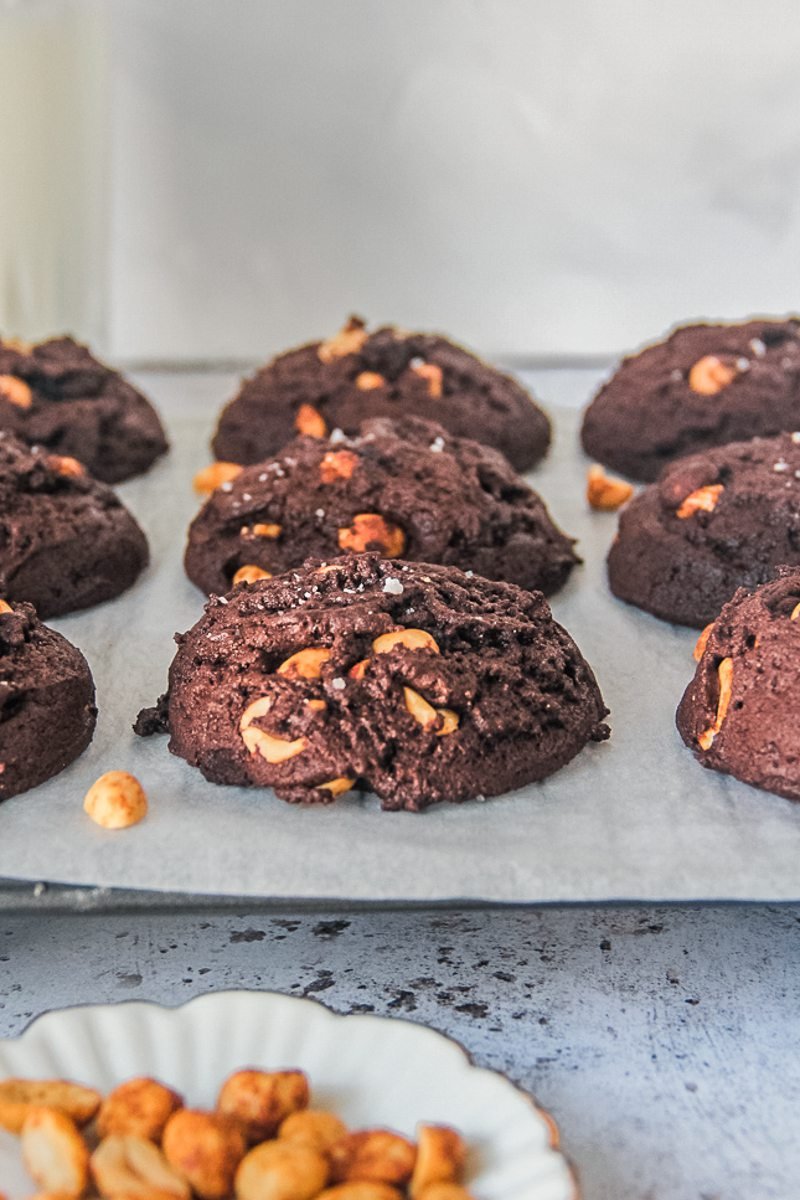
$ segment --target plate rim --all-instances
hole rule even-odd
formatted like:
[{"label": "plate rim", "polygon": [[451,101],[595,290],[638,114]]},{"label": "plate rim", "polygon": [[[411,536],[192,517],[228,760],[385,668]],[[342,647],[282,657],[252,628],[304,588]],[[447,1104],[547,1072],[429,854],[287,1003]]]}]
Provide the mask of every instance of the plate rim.
[{"label": "plate rim", "polygon": [[292,1002],[309,1010],[313,1008],[338,1021],[360,1021],[365,1024],[401,1024],[412,1029],[422,1029],[445,1044],[456,1048],[468,1068],[481,1073],[497,1077],[522,1100],[543,1125],[546,1132],[549,1149],[560,1156],[566,1167],[572,1190],[571,1200],[582,1200],[583,1195],[578,1171],[574,1161],[563,1151],[559,1126],[552,1114],[538,1103],[534,1096],[506,1072],[494,1067],[485,1067],[478,1064],[470,1050],[458,1039],[424,1022],[411,1020],[407,1017],[376,1013],[340,1012],[318,998],[311,996],[297,996],[272,989],[236,988],[225,988],[201,993],[175,1004],[154,1000],[129,998],[95,1003],[84,1002],[65,1005],[45,1010],[35,1015],[18,1033],[0,1038],[0,1044],[20,1043],[42,1023],[64,1014],[114,1009],[151,1008],[174,1014],[205,1001],[245,996]]}]

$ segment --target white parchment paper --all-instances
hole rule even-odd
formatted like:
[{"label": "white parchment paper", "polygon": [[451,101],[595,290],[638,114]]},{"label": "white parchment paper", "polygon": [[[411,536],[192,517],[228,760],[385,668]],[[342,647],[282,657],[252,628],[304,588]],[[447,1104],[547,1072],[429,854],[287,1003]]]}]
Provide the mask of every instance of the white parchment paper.
[{"label": "white parchment paper", "polygon": [[[382,813],[373,797],[348,797],[329,807],[302,809],[284,804],[268,792],[216,787],[166,751],[166,738],[137,739],[130,730],[136,712],[162,692],[173,652],[172,633],[188,628],[200,615],[203,599],[183,575],[182,556],[186,528],[197,506],[191,475],[209,459],[207,445],[216,410],[232,391],[233,379],[219,374],[159,375],[139,379],[165,413],[174,443],[172,454],[148,475],[119,489],[149,534],[153,563],[145,577],[119,601],[52,623],[84,651],[96,677],[100,715],[95,741],[79,761],[47,785],[0,805],[0,876],[18,879],[247,896],[381,900],[593,901],[619,899],[800,899],[800,807],[701,768],[681,742],[674,728],[674,710],[693,669],[694,632],[666,625],[612,599],[605,584],[604,557],[617,523],[614,514],[589,514],[584,499],[585,462],[576,445],[577,406],[592,392],[597,373],[541,371],[530,378],[555,419],[556,442],[547,462],[530,476],[564,529],[577,537],[584,564],[551,604],[594,668],[611,711],[612,741],[588,748],[554,778],[493,801],[435,808],[422,815]],[[94,826],[82,812],[82,796],[98,775],[111,768],[130,770],[142,780],[150,798],[151,812],[143,825],[111,834]]]}]

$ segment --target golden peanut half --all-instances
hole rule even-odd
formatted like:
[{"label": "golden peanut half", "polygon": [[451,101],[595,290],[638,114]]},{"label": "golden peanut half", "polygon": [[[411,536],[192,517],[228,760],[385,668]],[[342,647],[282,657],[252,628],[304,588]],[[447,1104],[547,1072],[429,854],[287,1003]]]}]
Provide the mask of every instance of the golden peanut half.
[{"label": "golden peanut half", "polygon": [[441,726],[436,731],[437,735],[441,736],[452,733],[459,727],[459,717],[454,711],[446,708],[436,708],[414,690],[407,686],[403,688],[405,707],[412,717],[425,728],[429,728],[437,724],[441,717]]},{"label": "golden peanut half", "polygon": [[620,508],[632,497],[634,489],[632,485],[622,480],[608,476],[600,465],[595,464],[590,467],[587,473],[587,500],[591,508],[600,511],[614,511]]},{"label": "golden peanut half", "polygon": [[205,1112],[198,1110],[182,1109],[170,1118],[164,1132],[162,1148],[167,1161],[174,1170],[188,1181],[194,1193],[203,1200],[226,1200],[233,1189],[233,1182],[236,1170],[247,1149],[244,1136],[236,1124],[221,1114]]},{"label": "golden peanut half", "polygon": [[388,653],[396,647],[401,646],[411,650],[425,649],[437,654],[441,652],[436,641],[427,631],[415,628],[403,628],[380,635],[372,642],[372,649],[376,654]]},{"label": "golden peanut half", "polygon": [[348,1134],[347,1126],[333,1112],[311,1109],[291,1113],[281,1124],[277,1134],[280,1139],[304,1144],[324,1153]]},{"label": "golden peanut half", "polygon": [[114,1134],[127,1134],[147,1138],[153,1141],[160,1141],[165,1126],[170,1116],[182,1106],[183,1101],[180,1095],[156,1080],[146,1077],[136,1077],[122,1083],[105,1098],[97,1116],[97,1131],[102,1138]]},{"label": "golden peanut half", "polygon": [[728,657],[721,661],[718,668],[719,688],[719,694],[716,717],[713,725],[698,736],[698,742],[701,748],[706,751],[710,749],[721,728],[727,714],[732,694],[733,660]]},{"label": "golden peanut half", "polygon": [[274,523],[258,522],[249,527],[246,526],[242,528],[242,535],[275,540],[279,538],[282,532],[282,525],[278,523]]},{"label": "golden peanut half", "polygon": [[84,1194],[89,1182],[89,1150],[75,1123],[63,1113],[51,1108],[33,1108],[26,1117],[21,1134],[21,1147],[24,1164],[37,1186],[47,1191],[63,1193],[76,1200]]},{"label": "golden peanut half", "polygon": [[332,1178],[337,1182],[348,1182],[356,1180],[373,1181],[403,1187],[411,1178],[416,1158],[416,1147],[409,1140],[394,1132],[381,1129],[353,1132],[331,1149]]},{"label": "golden peanut half", "polygon": [[217,1110],[233,1120],[250,1142],[256,1142],[275,1135],[282,1123],[290,1114],[308,1108],[310,1092],[307,1076],[303,1072],[296,1070],[269,1072],[253,1069],[236,1071],[223,1084],[217,1100]]},{"label": "golden peanut half", "polygon": [[327,434],[327,425],[321,414],[312,406],[302,402],[296,414],[294,423],[296,431],[301,435],[318,439],[324,438]]},{"label": "golden peanut half", "polygon": [[320,1152],[305,1144],[280,1139],[262,1143],[249,1152],[242,1161],[236,1173],[235,1186],[237,1200],[312,1200],[327,1183],[329,1171],[327,1160]]},{"label": "golden peanut half", "polygon": [[59,474],[66,477],[78,478],[83,477],[86,473],[84,466],[78,460],[71,456],[49,455],[47,459],[48,465]]},{"label": "golden peanut half", "polygon": [[380,514],[370,513],[355,514],[350,527],[340,527],[338,533],[338,543],[341,549],[361,553],[376,547],[384,557],[392,558],[400,556],[405,549],[406,539],[403,530],[397,525],[384,519]]},{"label": "golden peanut half", "polygon": [[148,803],[146,795],[141,785],[134,775],[122,771],[110,771],[102,775],[92,786],[86,794],[83,807],[88,816],[98,825],[109,830],[118,830],[130,827],[142,821],[148,813]]},{"label": "golden peanut half", "polygon": [[790,615],[790,620],[793,621],[800,619],[800,602],[795,607]]},{"label": "golden peanut half", "polygon": [[0,600],[0,614],[13,612],[13,607],[4,600]]},{"label": "golden peanut half", "polygon": [[676,516],[681,519],[687,519],[698,511],[713,512],[715,509],[724,490],[724,486],[720,484],[703,486],[689,494],[682,502],[676,512]]},{"label": "golden peanut half", "polygon": [[30,1080],[10,1078],[0,1081],[0,1127],[14,1134],[19,1134],[30,1111],[35,1108],[49,1108],[62,1112],[80,1126],[87,1124],[96,1115],[101,1103],[101,1094],[95,1090],[64,1080]]},{"label": "golden peanut half", "polygon": [[351,478],[360,461],[358,455],[348,450],[340,450],[338,451],[330,451],[325,454],[320,464],[320,478],[323,483],[330,484],[339,479],[347,480]]},{"label": "golden peanut half", "polygon": [[364,371],[357,376],[355,382],[357,389],[366,391],[371,390],[375,390],[383,386],[386,382],[385,378],[379,373],[368,371]]},{"label": "golden peanut half", "polygon": [[715,623],[713,620],[703,629],[696,641],[693,651],[693,658],[699,662],[705,651],[707,644]]},{"label": "golden peanut half", "polygon": [[320,677],[322,667],[330,658],[330,649],[322,647],[309,647],[295,653],[281,663],[277,669],[278,673],[293,677],[298,677],[308,679],[316,679]]},{"label": "golden peanut half", "polygon": [[368,335],[363,322],[357,318],[351,318],[338,333],[320,344],[317,351],[319,359],[326,364],[335,360],[358,352],[367,340]]},{"label": "golden peanut half", "polygon": [[315,785],[318,789],[329,791],[334,798],[353,789],[355,782],[355,778],[349,777],[339,777],[321,784]]},{"label": "golden peanut half", "polygon": [[466,1145],[458,1132],[451,1127],[440,1125],[422,1125],[417,1127],[417,1157],[409,1188],[410,1197],[415,1200],[425,1188],[432,1184],[445,1183],[457,1183],[462,1179],[466,1160]]},{"label": "golden peanut half", "polygon": [[193,484],[195,490],[202,494],[210,494],[224,483],[231,482],[240,474],[243,469],[241,465],[224,461],[218,461],[197,472],[194,477]]},{"label": "golden peanut half", "polygon": [[412,369],[416,375],[426,381],[428,394],[432,398],[437,399],[442,396],[443,388],[443,372],[441,367],[436,364],[424,362],[424,363],[412,364]]},{"label": "golden peanut half", "polygon": [[695,362],[689,372],[688,380],[690,388],[697,393],[704,395],[715,395],[731,384],[739,373],[736,366],[721,359],[714,355],[707,355]]},{"label": "golden peanut half", "polygon": [[32,404],[32,391],[28,384],[14,375],[0,375],[0,397],[21,409],[29,409]]},{"label": "golden peanut half", "polygon": [[304,737],[292,740],[279,738],[253,726],[254,722],[265,715],[272,708],[272,697],[264,696],[250,703],[244,711],[239,721],[239,730],[246,747],[251,754],[257,752],[269,763],[276,764],[287,760],[302,752],[308,743]]},{"label": "golden peanut half", "polygon": [[348,676],[354,679],[359,680],[363,679],[369,666],[370,659],[363,659],[352,666],[348,671]]},{"label": "golden peanut half", "polygon": [[272,578],[272,574],[268,571],[254,564],[246,564],[239,568],[232,577],[232,586],[236,587],[242,584],[248,585],[262,580]]},{"label": "golden peanut half", "polygon": [[190,1188],[186,1180],[170,1166],[161,1150],[149,1139],[134,1135],[112,1134],[101,1141],[91,1157],[91,1175],[101,1195],[115,1199],[121,1194],[142,1200],[150,1200],[154,1191],[168,1195],[176,1200],[190,1200]]},{"label": "golden peanut half", "polygon": [[372,1181],[354,1181],[336,1185],[321,1192],[316,1200],[402,1200],[403,1194],[399,1189],[383,1183]]}]

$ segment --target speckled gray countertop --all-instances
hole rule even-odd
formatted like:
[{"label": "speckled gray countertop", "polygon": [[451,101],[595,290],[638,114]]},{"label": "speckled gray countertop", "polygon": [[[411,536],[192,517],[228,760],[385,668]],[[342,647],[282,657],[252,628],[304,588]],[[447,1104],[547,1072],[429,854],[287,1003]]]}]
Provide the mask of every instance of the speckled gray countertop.
[{"label": "speckled gray countertop", "polygon": [[341,1012],[374,1012],[424,1022],[460,1040],[480,1064],[501,1069],[534,1093],[560,1124],[564,1148],[578,1167],[586,1200],[790,1200],[800,1194],[800,1053],[800,907],[651,907],[372,913],[228,911],[70,915],[38,913],[0,916],[0,1036],[18,1034],[36,1014],[58,1006],[139,998],[174,1005],[208,990],[245,987],[316,997]]}]

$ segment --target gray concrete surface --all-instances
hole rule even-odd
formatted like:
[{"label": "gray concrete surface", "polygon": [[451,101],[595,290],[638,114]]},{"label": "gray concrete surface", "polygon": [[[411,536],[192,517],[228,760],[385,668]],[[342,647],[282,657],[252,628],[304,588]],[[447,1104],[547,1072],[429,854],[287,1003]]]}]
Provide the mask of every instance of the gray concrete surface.
[{"label": "gray concrete surface", "polygon": [[209,990],[245,987],[316,997],[341,1012],[368,1011],[427,1023],[463,1042],[480,1064],[500,1069],[528,1088],[560,1123],[564,1148],[579,1168],[585,1200],[792,1200],[800,1195],[800,907],[634,908],[288,914],[198,912],[190,914],[0,915],[0,1036],[14,1036],[38,1013],[59,1006],[140,998],[174,1005]]}]

